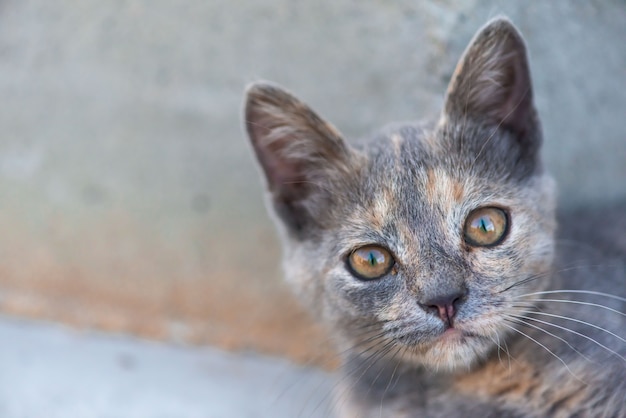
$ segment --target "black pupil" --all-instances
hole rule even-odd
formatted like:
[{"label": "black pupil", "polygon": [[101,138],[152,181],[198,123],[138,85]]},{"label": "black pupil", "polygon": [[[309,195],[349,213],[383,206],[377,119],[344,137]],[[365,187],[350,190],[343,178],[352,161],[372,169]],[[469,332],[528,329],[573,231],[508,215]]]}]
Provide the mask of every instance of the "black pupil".
[{"label": "black pupil", "polygon": [[479,229],[484,233],[488,233],[494,231],[494,226],[491,220],[488,216],[483,216],[479,218]]}]

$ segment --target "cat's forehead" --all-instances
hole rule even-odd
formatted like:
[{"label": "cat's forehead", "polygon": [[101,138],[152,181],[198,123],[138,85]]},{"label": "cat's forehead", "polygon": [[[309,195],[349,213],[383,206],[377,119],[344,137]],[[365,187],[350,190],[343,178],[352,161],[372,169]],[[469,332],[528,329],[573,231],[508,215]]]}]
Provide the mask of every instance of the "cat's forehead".
[{"label": "cat's forehead", "polygon": [[423,203],[435,205],[440,203],[448,205],[454,202],[460,203],[466,193],[466,189],[470,191],[488,182],[484,175],[477,175],[468,156],[451,146],[447,138],[437,130],[416,126],[411,126],[392,131],[379,136],[366,147],[367,167],[364,173],[365,187],[370,188],[372,193],[378,191],[381,197],[396,200],[400,197],[417,198]]},{"label": "cat's forehead", "polygon": [[404,193],[418,193],[425,203],[434,202],[443,198],[459,202],[466,196],[476,193],[491,194],[501,190],[521,187],[529,178],[520,168],[518,144],[511,141],[505,135],[471,124],[460,126],[441,122],[437,124],[425,125],[405,125],[386,130],[368,142],[364,149],[367,163],[364,172],[367,187],[372,188],[389,189],[393,194]]},{"label": "cat's forehead", "polygon": [[359,229],[366,231],[370,228],[382,231],[391,226],[396,230],[401,226],[408,231],[419,230],[423,232],[428,229],[441,231],[448,228],[452,218],[456,222],[473,209],[486,205],[506,205],[511,203],[518,191],[515,183],[497,173],[497,169],[486,167],[489,163],[480,158],[472,158],[473,150],[460,147],[439,130],[420,126],[408,126],[386,132],[373,139],[363,150],[367,157],[358,182],[358,190],[350,218],[352,226],[363,223],[364,227]]}]

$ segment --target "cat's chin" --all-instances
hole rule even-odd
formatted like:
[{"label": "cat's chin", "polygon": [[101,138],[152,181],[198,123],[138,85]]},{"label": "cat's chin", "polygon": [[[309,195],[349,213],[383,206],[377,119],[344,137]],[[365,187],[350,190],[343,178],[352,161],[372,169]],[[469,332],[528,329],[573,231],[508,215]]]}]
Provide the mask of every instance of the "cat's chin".
[{"label": "cat's chin", "polygon": [[437,371],[451,371],[468,370],[486,356],[493,347],[493,343],[483,336],[461,332],[460,330],[450,328],[432,341],[418,348],[407,350],[405,360],[414,364],[428,368]]}]

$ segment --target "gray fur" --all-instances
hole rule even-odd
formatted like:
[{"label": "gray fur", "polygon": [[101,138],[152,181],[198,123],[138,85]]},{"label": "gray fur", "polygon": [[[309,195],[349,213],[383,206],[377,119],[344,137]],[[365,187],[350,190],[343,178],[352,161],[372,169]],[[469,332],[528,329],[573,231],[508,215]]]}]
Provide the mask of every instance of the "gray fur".
[{"label": "gray fur", "polygon": [[[249,87],[245,121],[253,147],[263,169],[283,240],[285,275],[310,311],[330,328],[343,355],[342,386],[335,392],[339,416],[457,417],[611,417],[626,416],[626,331],[626,303],[620,299],[576,292],[541,293],[561,290],[602,292],[626,298],[626,206],[563,217],[559,238],[555,238],[554,184],[542,165],[538,151],[542,141],[541,128],[534,105],[525,47],[521,36],[509,21],[499,17],[480,30],[461,59],[449,88],[443,114],[435,123],[404,125],[386,129],[358,148],[348,145],[338,132],[292,95],[272,84],[258,83]],[[492,205],[509,211],[511,229],[501,244],[491,247],[472,247],[463,240],[463,225],[471,210]],[[368,281],[355,278],[346,267],[346,259],[355,248],[370,244],[382,245],[393,254],[397,264],[384,278]],[[445,323],[425,307],[424,302],[461,289],[466,295],[458,307],[453,325],[463,336],[444,338]]]}]

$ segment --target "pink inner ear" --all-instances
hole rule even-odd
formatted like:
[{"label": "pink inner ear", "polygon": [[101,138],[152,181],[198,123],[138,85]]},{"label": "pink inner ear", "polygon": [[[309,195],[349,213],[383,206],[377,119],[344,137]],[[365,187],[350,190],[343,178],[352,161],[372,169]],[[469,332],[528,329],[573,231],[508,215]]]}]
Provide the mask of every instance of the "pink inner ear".
[{"label": "pink inner ear", "polygon": [[247,130],[258,159],[262,167],[270,189],[276,199],[285,202],[302,199],[312,190],[312,182],[317,184],[333,174],[348,161],[348,149],[340,135],[334,128],[319,117],[306,105],[287,92],[273,85],[260,83],[249,87],[245,113]]},{"label": "pink inner ear", "polygon": [[[265,174],[269,189],[273,192],[289,198],[301,198],[305,193],[306,186],[305,177],[305,161],[296,157],[288,155],[287,149],[294,146],[294,142],[299,139],[288,134],[294,130],[288,127],[279,115],[271,116],[252,107],[247,110],[246,123],[249,135],[256,154]],[[280,132],[284,135],[276,135]]]},{"label": "pink inner ear", "polygon": [[276,157],[277,155],[264,151],[264,156],[259,155],[259,159],[263,160],[261,162],[268,178],[269,186],[271,190],[284,190],[289,188],[294,189],[304,182],[304,177],[302,174],[302,163],[298,163],[297,161],[286,161]]}]

